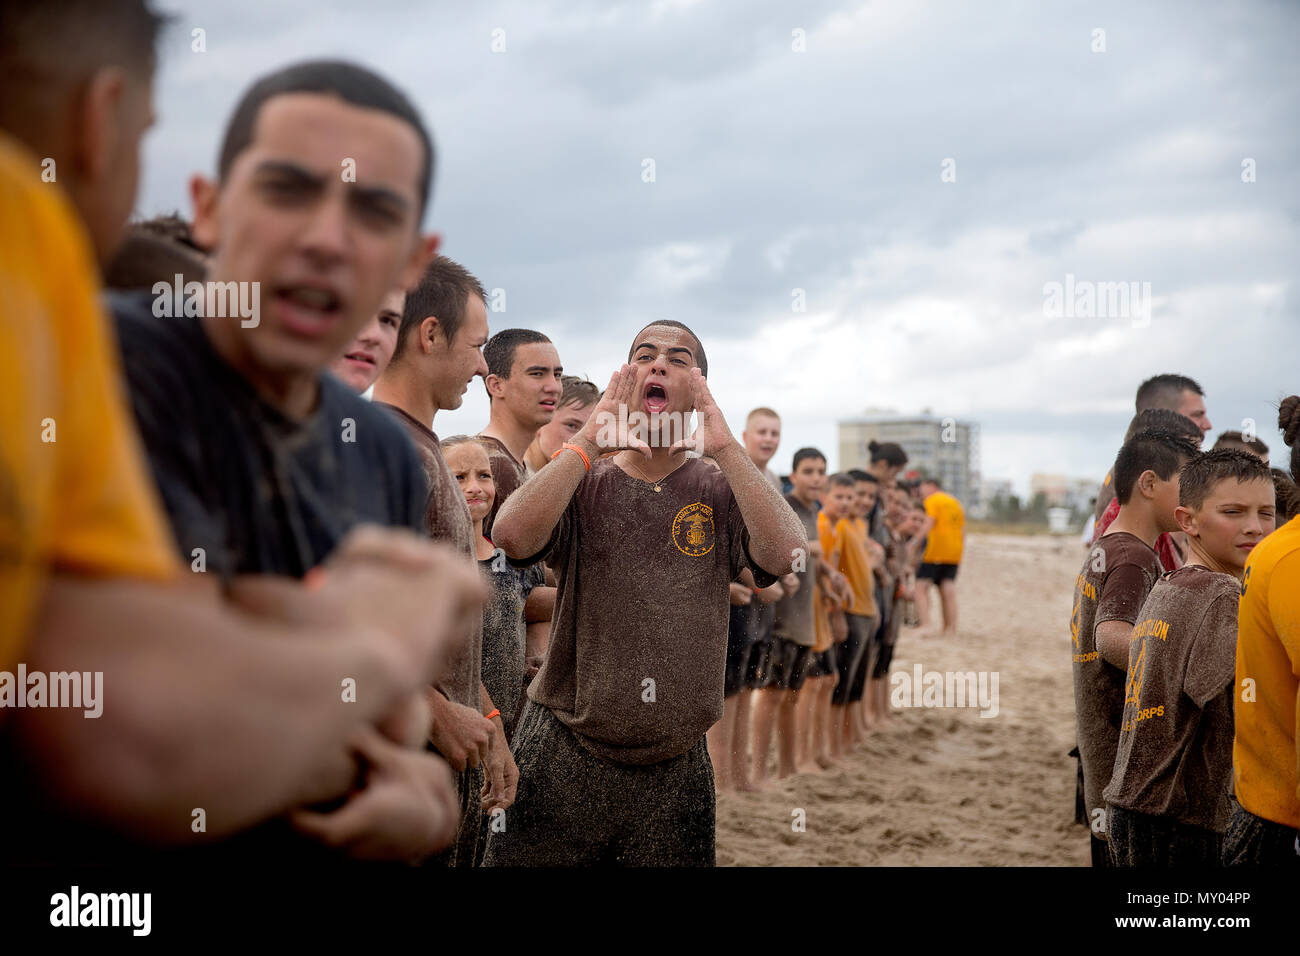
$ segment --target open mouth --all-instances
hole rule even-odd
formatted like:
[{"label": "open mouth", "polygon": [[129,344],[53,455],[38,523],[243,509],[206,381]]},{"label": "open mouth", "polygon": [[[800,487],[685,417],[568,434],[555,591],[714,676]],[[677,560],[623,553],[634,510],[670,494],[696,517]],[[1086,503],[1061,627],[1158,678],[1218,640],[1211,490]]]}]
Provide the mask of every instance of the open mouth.
[{"label": "open mouth", "polygon": [[309,285],[291,285],[277,288],[273,297],[277,312],[284,325],[292,332],[304,336],[316,336],[330,328],[341,318],[343,302],[340,296],[329,288]]},{"label": "open mouth", "polygon": [[378,364],[372,355],[367,353],[358,351],[346,353],[344,358],[359,364],[363,364],[373,367]]},{"label": "open mouth", "polygon": [[662,412],[668,405],[667,391],[660,383],[652,382],[646,385],[643,397],[643,403],[647,412],[654,413]]}]

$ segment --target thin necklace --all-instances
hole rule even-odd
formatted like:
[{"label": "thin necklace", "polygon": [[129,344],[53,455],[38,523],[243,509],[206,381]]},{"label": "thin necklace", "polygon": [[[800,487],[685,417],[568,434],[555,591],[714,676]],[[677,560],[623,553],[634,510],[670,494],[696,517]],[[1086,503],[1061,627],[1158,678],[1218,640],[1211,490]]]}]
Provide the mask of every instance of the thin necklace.
[{"label": "thin necklace", "polygon": [[653,485],[654,492],[662,492],[662,487],[661,483],[670,475],[680,468],[686,461],[680,462],[672,469],[656,482],[647,476],[635,465],[629,460],[625,463],[636,472],[638,477]]}]

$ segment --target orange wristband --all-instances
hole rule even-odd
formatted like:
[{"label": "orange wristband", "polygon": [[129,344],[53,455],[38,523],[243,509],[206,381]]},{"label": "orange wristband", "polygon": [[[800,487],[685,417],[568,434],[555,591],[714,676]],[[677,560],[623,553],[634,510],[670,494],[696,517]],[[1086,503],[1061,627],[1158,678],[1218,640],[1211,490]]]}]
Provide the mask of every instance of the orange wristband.
[{"label": "orange wristband", "polygon": [[495,709],[487,715],[485,715],[485,719],[490,720],[501,715],[499,709]]},{"label": "orange wristband", "polygon": [[551,456],[552,460],[560,455],[566,449],[570,449],[578,453],[584,462],[586,471],[590,471],[591,465],[589,457],[579,446],[566,442]]}]

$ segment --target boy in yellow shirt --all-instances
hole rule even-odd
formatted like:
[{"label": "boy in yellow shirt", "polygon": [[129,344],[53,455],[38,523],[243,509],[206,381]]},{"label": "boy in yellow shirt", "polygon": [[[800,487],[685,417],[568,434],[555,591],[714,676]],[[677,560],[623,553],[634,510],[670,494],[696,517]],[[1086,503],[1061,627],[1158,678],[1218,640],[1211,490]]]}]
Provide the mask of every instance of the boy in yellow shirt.
[{"label": "boy in yellow shirt", "polygon": [[851,690],[865,664],[865,656],[877,623],[878,609],[875,601],[873,568],[864,527],[854,520],[857,492],[855,479],[847,473],[838,473],[830,477],[828,488],[822,499],[822,509],[818,516],[819,535],[828,563],[848,579],[852,592],[852,601],[844,611],[847,627],[847,637],[838,654],[838,679],[831,701],[834,708],[832,723],[833,742],[832,755],[839,756],[854,744],[854,724],[849,704]]},{"label": "boy in yellow shirt", "polygon": [[[1235,732],[1232,754],[1235,780],[1235,797],[1223,841],[1222,862],[1226,865],[1281,865],[1300,868],[1300,770],[1297,743],[1300,738],[1300,589],[1300,518],[1293,518],[1254,548],[1246,564],[1239,603],[1233,696]],[[1280,404],[1279,424],[1285,442],[1291,447],[1291,474],[1300,473],[1300,396],[1291,395]]]}]

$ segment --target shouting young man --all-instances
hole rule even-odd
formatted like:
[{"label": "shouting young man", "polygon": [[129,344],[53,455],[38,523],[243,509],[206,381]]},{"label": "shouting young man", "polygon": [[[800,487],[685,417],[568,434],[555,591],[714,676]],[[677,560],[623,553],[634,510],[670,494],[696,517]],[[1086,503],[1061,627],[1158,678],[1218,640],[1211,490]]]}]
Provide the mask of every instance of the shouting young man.
[{"label": "shouting young man", "polygon": [[[549,561],[560,582],[547,661],[532,685],[513,743],[521,777],[517,800],[501,830],[490,833],[486,865],[620,864],[625,865],[713,865],[715,856],[714,782],[704,736],[722,714],[729,585],[748,566],[760,587],[772,584],[808,541],[797,518],[731,434],[706,385],[707,362],[699,338],[677,322],[657,322],[641,330],[589,422],[552,463],[514,493],[497,516],[493,541],[517,562]],[[701,419],[693,439],[664,440],[665,423],[682,425],[694,409]],[[646,414],[657,429],[648,446],[636,433]],[[717,466],[683,453],[691,446]]]}]

